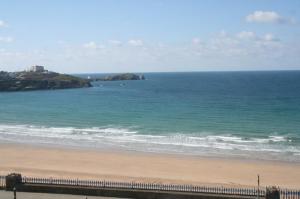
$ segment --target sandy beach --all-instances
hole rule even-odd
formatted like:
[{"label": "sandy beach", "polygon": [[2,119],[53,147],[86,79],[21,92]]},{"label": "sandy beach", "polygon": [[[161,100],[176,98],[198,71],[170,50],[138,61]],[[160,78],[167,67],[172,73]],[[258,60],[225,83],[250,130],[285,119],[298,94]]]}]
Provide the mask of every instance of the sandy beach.
[{"label": "sandy beach", "polygon": [[18,172],[25,176],[70,178],[115,180],[128,181],[166,183],[177,183],[223,185],[255,186],[257,182],[257,174],[260,174],[261,182],[261,186],[278,186],[290,188],[300,188],[300,163],[249,160],[213,158],[195,157],[191,157],[176,155],[169,155],[146,153],[107,151],[101,151],[82,149],[73,149],[33,146],[12,144],[0,144],[0,174],[5,175],[11,172]]}]

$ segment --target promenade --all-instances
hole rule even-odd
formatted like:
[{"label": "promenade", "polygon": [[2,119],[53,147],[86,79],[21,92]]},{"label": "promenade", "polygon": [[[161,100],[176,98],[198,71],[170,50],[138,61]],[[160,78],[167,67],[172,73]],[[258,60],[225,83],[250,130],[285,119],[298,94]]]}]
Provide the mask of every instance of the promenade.
[{"label": "promenade", "polygon": [[[52,194],[38,193],[34,193],[18,192],[17,195],[17,199],[86,199],[86,196],[71,195],[61,194]],[[0,191],[0,198],[3,199],[13,199],[13,192],[5,191]],[[99,197],[87,196],[87,199],[116,199],[118,198],[104,197]]]}]

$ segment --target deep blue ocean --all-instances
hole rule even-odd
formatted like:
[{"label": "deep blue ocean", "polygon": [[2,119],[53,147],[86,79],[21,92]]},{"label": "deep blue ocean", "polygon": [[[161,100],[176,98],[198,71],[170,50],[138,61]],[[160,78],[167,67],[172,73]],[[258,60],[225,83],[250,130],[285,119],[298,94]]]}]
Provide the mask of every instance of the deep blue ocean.
[{"label": "deep blue ocean", "polygon": [[[0,143],[26,143],[44,145],[59,145],[69,147],[85,147],[101,149],[111,149],[141,151],[202,156],[249,158],[258,159],[290,161],[300,162],[300,71],[275,71],[271,72],[208,72],[174,73],[145,73],[146,81],[130,81],[100,82],[94,83],[95,87],[78,89],[40,91],[20,92],[0,92]],[[103,74],[88,74],[92,76],[103,76]],[[85,74],[80,76],[86,77],[89,75]]]}]

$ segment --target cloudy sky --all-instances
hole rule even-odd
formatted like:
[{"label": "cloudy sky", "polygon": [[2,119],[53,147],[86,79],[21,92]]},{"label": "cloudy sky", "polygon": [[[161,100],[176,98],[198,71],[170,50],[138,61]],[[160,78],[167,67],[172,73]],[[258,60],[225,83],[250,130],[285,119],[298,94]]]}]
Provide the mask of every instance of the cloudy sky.
[{"label": "cloudy sky", "polygon": [[24,69],[31,65],[44,65],[50,70],[69,73],[112,72],[144,72],[177,71],[213,71],[236,70],[300,70],[300,0],[172,0],[89,0],[83,1],[63,0],[28,0],[24,1],[16,0],[0,0],[0,70],[16,71]]}]

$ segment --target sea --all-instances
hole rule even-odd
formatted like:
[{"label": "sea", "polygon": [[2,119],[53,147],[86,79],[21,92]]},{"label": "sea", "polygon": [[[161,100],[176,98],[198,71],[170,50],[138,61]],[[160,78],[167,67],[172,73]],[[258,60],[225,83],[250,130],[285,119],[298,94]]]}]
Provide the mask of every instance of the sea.
[{"label": "sea", "polygon": [[[197,72],[163,73],[144,73],[146,80],[136,81],[117,81],[95,82],[91,88],[18,92],[0,92],[0,143],[14,143],[82,148],[144,152],[187,155],[206,157],[238,158],[295,162],[300,162],[300,71],[262,71],[258,72]],[[107,74],[78,74],[82,77],[100,77]]]}]

